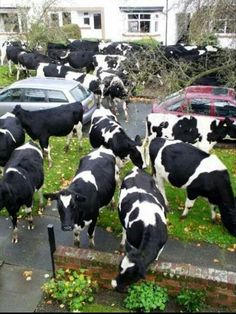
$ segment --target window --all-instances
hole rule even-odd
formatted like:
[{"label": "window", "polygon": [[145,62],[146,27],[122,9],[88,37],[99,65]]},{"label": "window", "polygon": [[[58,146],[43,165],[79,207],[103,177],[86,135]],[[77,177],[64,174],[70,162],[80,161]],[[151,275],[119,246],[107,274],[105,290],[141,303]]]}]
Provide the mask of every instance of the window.
[{"label": "window", "polygon": [[48,101],[51,102],[68,102],[68,100],[64,94],[63,92],[54,90],[47,90]]},{"label": "window", "polygon": [[1,93],[0,98],[1,102],[16,102],[21,101],[21,89],[11,89]]},{"label": "window", "polygon": [[198,98],[200,99],[191,99],[189,102],[189,113],[193,113],[205,115],[209,115],[210,113],[210,107],[211,103],[210,99],[204,99]]},{"label": "window", "polygon": [[225,33],[223,34],[230,33],[236,33],[236,19],[230,19],[224,18],[226,19],[218,19],[215,23],[214,27],[214,31],[217,33]]},{"label": "window", "polygon": [[94,29],[101,29],[101,14],[99,13],[95,13],[94,16]]},{"label": "window", "polygon": [[59,25],[59,17],[58,13],[51,13],[50,16],[51,20],[50,23],[51,21],[51,26],[54,27],[58,27]]},{"label": "window", "polygon": [[45,91],[43,90],[31,88],[24,90],[24,94],[23,101],[26,102],[45,102]]},{"label": "window", "polygon": [[77,101],[81,101],[88,97],[89,93],[88,89],[87,91],[83,86],[79,86],[75,87],[75,88],[71,90],[71,93],[73,96]]},{"label": "window", "polygon": [[71,13],[69,12],[64,12],[63,11],[62,16],[63,25],[70,24],[71,24]]},{"label": "window", "polygon": [[85,12],[84,15],[84,25],[90,25],[90,18],[88,12]]},{"label": "window", "polygon": [[[128,14],[128,32],[133,32],[148,33],[150,32],[151,18],[151,14],[140,13],[136,13],[134,14]],[[154,26],[157,27],[157,26],[158,25]]]},{"label": "window", "polygon": [[3,32],[20,32],[20,27],[18,18],[18,14],[16,13],[1,13],[0,16],[0,31]]},{"label": "window", "polygon": [[180,100],[179,100],[175,102],[168,106],[168,110],[171,111],[178,111],[184,103],[184,100],[182,99]]},{"label": "window", "polygon": [[221,116],[225,117],[227,116],[232,117],[236,117],[236,106],[226,101],[218,100],[214,102],[215,106],[215,115],[217,116]]}]

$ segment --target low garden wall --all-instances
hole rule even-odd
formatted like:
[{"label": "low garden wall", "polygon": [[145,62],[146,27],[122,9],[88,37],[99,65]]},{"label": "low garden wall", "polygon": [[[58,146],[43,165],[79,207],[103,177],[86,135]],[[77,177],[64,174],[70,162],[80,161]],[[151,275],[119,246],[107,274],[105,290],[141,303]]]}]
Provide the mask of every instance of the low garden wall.
[{"label": "low garden wall", "polygon": [[[153,263],[148,272],[146,278],[148,280],[152,280],[158,283],[159,286],[165,287],[168,289],[168,293],[173,296],[177,295],[182,286],[191,289],[202,289],[206,291],[207,297],[206,303],[212,306],[225,306],[231,309],[236,309],[236,273],[228,271],[223,271],[211,268],[197,267],[190,264],[179,263],[163,262],[160,260]],[[109,253],[88,249],[83,249],[71,247],[58,246],[54,254],[55,268],[68,268],[77,270],[81,268],[86,269],[87,274],[89,274],[93,280],[96,280],[101,287],[111,289],[111,280],[117,276],[119,262],[122,257],[121,255]]]}]

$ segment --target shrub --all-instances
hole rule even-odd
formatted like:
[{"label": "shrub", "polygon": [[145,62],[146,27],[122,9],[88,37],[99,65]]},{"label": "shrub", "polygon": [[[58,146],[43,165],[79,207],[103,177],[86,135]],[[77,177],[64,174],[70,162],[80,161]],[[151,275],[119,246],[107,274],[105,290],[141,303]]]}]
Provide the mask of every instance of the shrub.
[{"label": "shrub", "polygon": [[202,310],[205,303],[206,295],[206,293],[200,290],[196,290],[184,288],[182,288],[177,296],[177,303],[183,307],[186,312],[199,312]]},{"label": "shrub", "polygon": [[159,286],[155,283],[150,281],[144,281],[140,284],[134,284],[129,287],[127,296],[124,300],[124,305],[127,309],[135,311],[139,311],[148,312],[159,309],[160,310],[164,310],[166,306],[168,299],[167,289]]},{"label": "shrub", "polygon": [[62,32],[64,33],[66,38],[69,39],[80,39],[81,37],[81,32],[80,27],[76,24],[66,24],[61,27]]},{"label": "shrub", "polygon": [[95,281],[91,281],[90,277],[83,274],[84,270],[80,270],[79,273],[73,270],[68,270],[58,269],[56,273],[56,277],[51,279],[47,282],[43,284],[42,289],[46,296],[53,299],[58,301],[66,306],[71,311],[80,311],[85,303],[92,303],[94,299],[93,295],[97,288],[97,284]]}]

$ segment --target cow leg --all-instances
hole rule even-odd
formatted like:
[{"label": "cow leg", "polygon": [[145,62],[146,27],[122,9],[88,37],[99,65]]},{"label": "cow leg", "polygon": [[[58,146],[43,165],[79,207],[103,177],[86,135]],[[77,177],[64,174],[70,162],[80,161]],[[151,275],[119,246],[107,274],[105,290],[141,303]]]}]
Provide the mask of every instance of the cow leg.
[{"label": "cow leg", "polygon": [[52,166],[52,160],[50,152],[50,146],[46,147],[48,148],[43,148],[43,153],[44,157],[47,157],[48,159],[48,167],[51,168]]},{"label": "cow leg", "polygon": [[70,143],[73,137],[73,129],[67,136],[66,144],[64,148],[64,151],[67,152],[68,152]]},{"label": "cow leg", "polygon": [[75,127],[77,135],[77,137],[80,149],[82,146],[82,134],[83,136],[82,129],[82,122],[79,122]]},{"label": "cow leg", "polygon": [[128,117],[127,104],[125,100],[123,100],[123,104],[122,107],[124,112],[125,118],[125,122],[128,122]]},{"label": "cow leg", "polygon": [[38,190],[39,200],[39,207],[38,211],[40,215],[43,211],[44,205],[44,201],[43,192],[41,188]]},{"label": "cow leg", "polygon": [[25,207],[25,212],[27,215],[28,226],[28,230],[33,230],[34,228],[33,220],[32,211],[31,207],[27,207],[26,209]]},{"label": "cow leg", "polygon": [[165,189],[164,184],[164,180],[160,175],[159,177],[157,173],[155,176],[154,174],[154,179],[156,183],[157,188],[159,189],[165,201],[166,206],[168,207],[168,201],[166,197]]},{"label": "cow leg", "polygon": [[48,163],[50,169],[52,166],[52,160],[50,152],[49,139],[50,138],[42,138],[44,139],[40,139],[39,141],[41,149],[42,149],[44,158],[48,158]]},{"label": "cow leg", "polygon": [[88,227],[88,231],[87,231],[89,239],[89,248],[94,248],[95,246],[94,238],[95,236],[95,228],[97,220],[97,217],[95,217],[92,221]]},{"label": "cow leg", "polygon": [[74,228],[74,245],[78,247],[80,247],[80,234],[81,228],[77,225],[75,225]]},{"label": "cow leg", "polygon": [[183,212],[181,216],[181,219],[187,218],[186,217],[189,211],[193,206],[195,201],[195,199],[192,200],[187,197],[185,203],[185,207]]},{"label": "cow leg", "polygon": [[145,136],[145,137],[143,141],[142,147],[144,152],[144,157],[146,166],[149,166],[150,162],[149,147],[149,140],[148,136]]},{"label": "cow leg", "polygon": [[127,236],[126,237],[126,232],[125,228],[122,227],[122,238],[121,240],[119,249],[120,253],[124,253],[125,251],[125,244]]},{"label": "cow leg", "polygon": [[12,243],[16,243],[14,244],[18,243],[18,235],[17,220],[17,215],[15,214],[14,213],[11,217],[13,226],[12,239]]},{"label": "cow leg", "polygon": [[216,206],[212,204],[210,204],[211,213],[211,217],[212,223],[216,223],[217,219],[216,218],[216,210],[215,212]]},{"label": "cow leg", "polygon": [[12,74],[12,64],[11,60],[8,60],[8,64],[9,76],[13,75]]}]

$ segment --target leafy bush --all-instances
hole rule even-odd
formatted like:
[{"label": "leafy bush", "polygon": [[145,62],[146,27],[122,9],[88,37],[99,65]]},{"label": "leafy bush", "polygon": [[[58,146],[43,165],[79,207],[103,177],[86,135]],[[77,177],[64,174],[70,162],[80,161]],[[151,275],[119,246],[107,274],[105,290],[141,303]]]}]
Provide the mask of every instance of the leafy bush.
[{"label": "leafy bush", "polygon": [[196,290],[184,288],[182,288],[177,296],[177,303],[183,307],[186,312],[200,312],[203,308],[204,304],[205,306],[206,293],[200,290]]},{"label": "leafy bush", "polygon": [[80,39],[81,37],[81,32],[80,27],[76,24],[66,24],[61,27],[62,32],[64,33],[66,38],[69,39]]},{"label": "leafy bush", "polygon": [[150,281],[144,281],[140,284],[134,284],[129,287],[128,291],[128,295],[124,300],[124,307],[130,310],[148,312],[159,309],[160,310],[164,310],[166,306],[168,299],[167,289],[159,286],[155,283]]},{"label": "leafy bush", "polygon": [[67,306],[70,311],[80,311],[85,303],[93,303],[94,299],[93,295],[97,288],[97,284],[95,281],[91,281],[90,277],[83,274],[84,271],[81,269],[79,273],[73,270],[68,270],[58,269],[56,273],[56,278],[52,278],[49,282],[44,283],[42,289],[46,296],[53,299],[58,301]]}]

